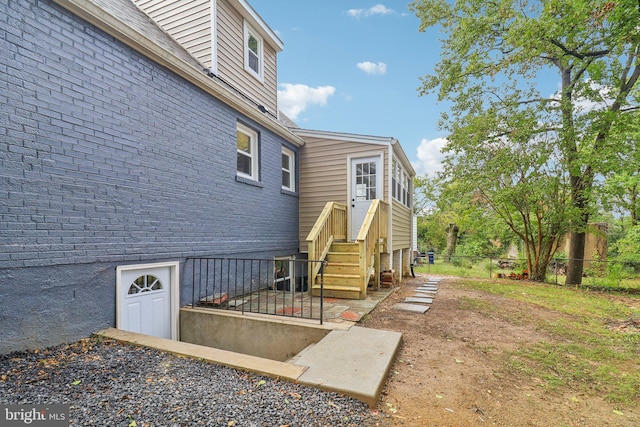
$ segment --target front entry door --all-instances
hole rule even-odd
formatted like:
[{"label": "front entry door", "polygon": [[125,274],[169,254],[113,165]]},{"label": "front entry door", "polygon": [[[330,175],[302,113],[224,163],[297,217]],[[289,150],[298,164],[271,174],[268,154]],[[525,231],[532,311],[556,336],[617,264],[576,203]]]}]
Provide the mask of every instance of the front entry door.
[{"label": "front entry door", "polygon": [[147,266],[147,268],[123,269],[119,270],[118,291],[118,328],[129,331],[165,338],[172,339],[172,284],[172,266]]},{"label": "front entry door", "polygon": [[380,157],[369,157],[365,158],[351,159],[351,185],[350,189],[351,201],[351,241],[355,240],[360,230],[372,200],[382,198],[382,163]]}]

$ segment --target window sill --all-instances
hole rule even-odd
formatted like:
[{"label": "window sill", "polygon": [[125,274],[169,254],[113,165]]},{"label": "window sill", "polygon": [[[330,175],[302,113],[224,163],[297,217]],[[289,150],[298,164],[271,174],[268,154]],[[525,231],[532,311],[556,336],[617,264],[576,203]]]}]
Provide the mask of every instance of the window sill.
[{"label": "window sill", "polygon": [[297,192],[285,189],[281,189],[281,194],[284,194],[296,197],[298,197],[298,193]]},{"label": "window sill", "polygon": [[236,175],[236,182],[238,182],[257,187],[262,188],[264,187],[263,183],[256,181],[252,179]]}]

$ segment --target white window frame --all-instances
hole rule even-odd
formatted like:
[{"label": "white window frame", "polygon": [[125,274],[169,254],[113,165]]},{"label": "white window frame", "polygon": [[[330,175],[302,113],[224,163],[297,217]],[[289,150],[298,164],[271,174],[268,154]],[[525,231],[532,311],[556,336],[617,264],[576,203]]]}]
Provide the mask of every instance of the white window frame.
[{"label": "white window frame", "polygon": [[[247,21],[244,21],[244,64],[245,70],[260,81],[264,82],[264,39],[249,25]],[[256,39],[258,43],[258,50],[257,54],[258,66],[258,71],[250,67],[250,55],[256,55],[249,47],[249,40],[251,36]]]},{"label": "white window frame", "polygon": [[411,178],[400,163],[400,162],[393,158],[392,163],[392,184],[393,188],[392,193],[392,197],[405,206],[411,208],[412,201],[411,186]]},{"label": "white window frame", "polygon": [[[277,289],[279,283],[289,281],[289,292],[295,292],[296,283],[295,282],[295,265],[294,261],[296,256],[285,256],[283,257],[274,257],[274,279],[273,288]],[[286,262],[288,265],[288,275],[283,277],[277,277],[275,264],[279,262],[284,263]]]},{"label": "white window frame", "polygon": [[238,122],[236,128],[237,132],[243,133],[249,137],[250,141],[250,152],[248,153],[237,148],[237,153],[249,157],[251,161],[251,174],[247,174],[236,169],[238,176],[250,179],[255,181],[259,181],[259,152],[258,133],[254,130],[243,124]]},{"label": "white window frame", "polygon": [[285,172],[289,173],[289,186],[282,185],[282,189],[287,191],[296,192],[295,188],[296,176],[295,172],[296,168],[295,159],[295,153],[291,150],[283,146],[282,149],[282,155],[289,157],[289,169],[282,167],[282,171],[283,177]]}]

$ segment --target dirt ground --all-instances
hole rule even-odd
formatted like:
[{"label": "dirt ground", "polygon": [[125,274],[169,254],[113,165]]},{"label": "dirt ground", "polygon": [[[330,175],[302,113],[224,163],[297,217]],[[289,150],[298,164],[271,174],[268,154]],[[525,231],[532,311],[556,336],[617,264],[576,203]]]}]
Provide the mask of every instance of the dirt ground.
[{"label": "dirt ground", "polygon": [[436,426],[440,427],[477,426],[550,426],[627,427],[640,425],[640,408],[618,408],[602,399],[569,390],[562,392],[547,390],[539,379],[516,374],[508,370],[504,362],[504,352],[515,349],[524,344],[543,340],[551,342],[557,338],[528,324],[517,324],[461,307],[461,301],[479,300],[488,302],[512,313],[525,310],[528,315],[546,317],[559,315],[542,308],[481,292],[456,288],[456,278],[445,278],[440,282],[438,292],[430,309],[424,314],[400,311],[392,308],[394,304],[413,294],[413,290],[426,281],[426,276],[419,276],[405,281],[362,322],[363,326],[398,331],[403,334],[403,344],[392,370],[378,408],[388,415],[392,426]]}]

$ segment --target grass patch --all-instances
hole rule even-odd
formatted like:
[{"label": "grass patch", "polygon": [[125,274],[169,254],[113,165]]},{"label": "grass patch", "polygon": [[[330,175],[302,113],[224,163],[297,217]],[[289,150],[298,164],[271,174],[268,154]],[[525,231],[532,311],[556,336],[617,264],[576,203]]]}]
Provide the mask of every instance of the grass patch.
[{"label": "grass patch", "polygon": [[513,373],[539,379],[550,390],[576,390],[591,395],[601,397],[610,402],[623,405],[636,405],[640,396],[640,308],[637,296],[603,293],[597,293],[545,284],[520,281],[496,281],[464,279],[450,284],[457,287],[483,291],[525,304],[494,303],[477,298],[463,298],[458,302],[461,308],[474,311],[518,325],[528,324],[549,335],[548,339],[522,346],[518,349],[504,354],[506,366]]},{"label": "grass patch", "polygon": [[[498,273],[506,277],[513,273],[522,273],[522,266],[511,269],[499,269],[496,264],[496,259],[480,258],[474,262],[471,258],[455,258],[450,262],[446,263],[440,259],[436,259],[434,264],[424,264],[413,267],[415,272],[431,275],[440,275],[479,278],[494,278]],[[577,288],[592,290],[612,292],[621,292],[640,295],[640,278],[634,273],[620,271],[614,267],[604,272],[593,269],[586,269],[587,277],[583,277],[583,283]],[[566,276],[549,273],[546,277],[546,283],[564,285]]]}]

